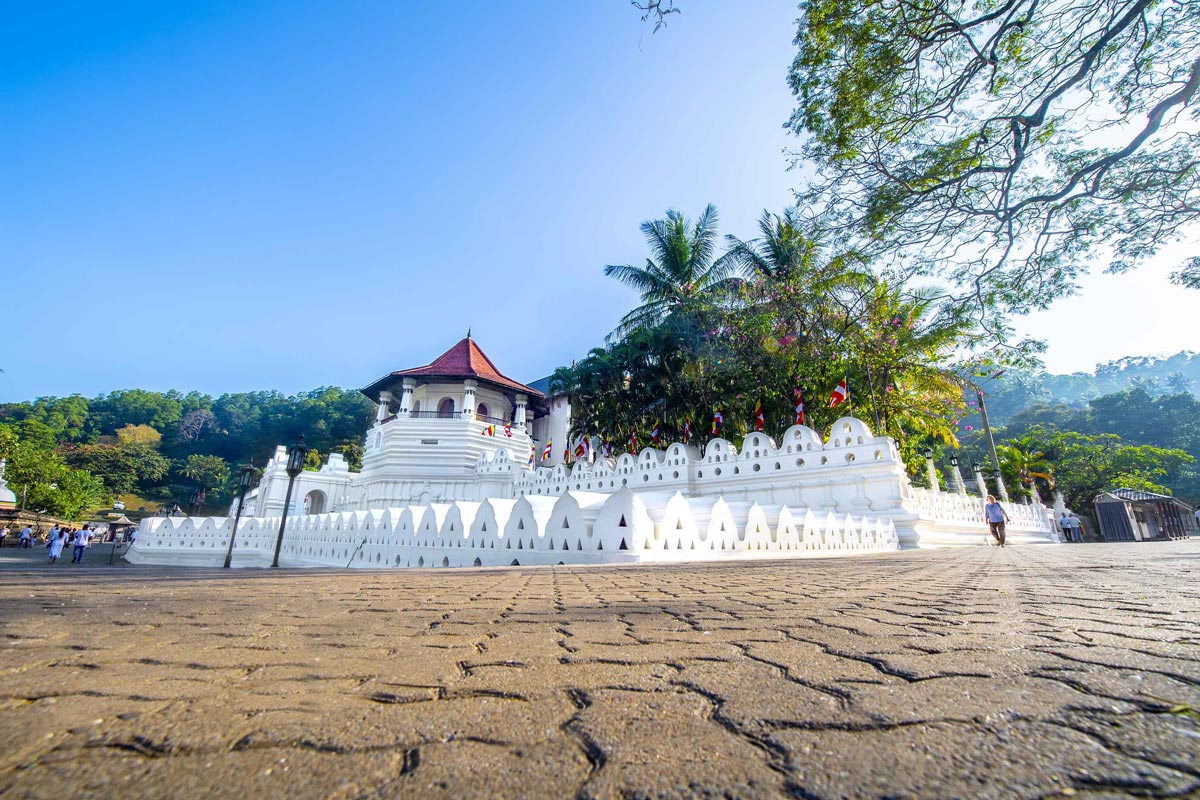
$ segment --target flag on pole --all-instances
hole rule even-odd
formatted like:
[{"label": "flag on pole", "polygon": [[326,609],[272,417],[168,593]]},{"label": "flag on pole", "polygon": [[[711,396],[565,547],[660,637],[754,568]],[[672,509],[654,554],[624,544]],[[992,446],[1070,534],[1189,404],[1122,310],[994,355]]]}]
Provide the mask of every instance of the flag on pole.
[{"label": "flag on pole", "polygon": [[481,434],[484,436],[495,437],[495,425],[487,425],[482,429]]},{"label": "flag on pole", "polygon": [[651,435],[652,441],[655,446],[658,446],[660,443],[660,424],[657,420],[652,428]]},{"label": "flag on pole", "polygon": [[571,455],[569,444],[564,446],[563,459],[564,464],[569,463]]},{"label": "flag on pole", "polygon": [[755,412],[755,430],[759,432],[763,431],[765,423],[765,418],[763,406],[761,398],[756,401]]},{"label": "flag on pole", "polygon": [[584,441],[580,441],[575,449],[574,454],[577,458],[581,458],[585,456],[587,451],[587,448]]},{"label": "flag on pole", "polygon": [[546,444],[543,451],[542,456],[542,461],[548,460],[551,456],[553,443],[551,438]]},{"label": "flag on pole", "polygon": [[513,434],[512,433],[511,421],[506,421],[504,428],[504,433],[507,438],[512,438]]},{"label": "flag on pole", "polygon": [[611,441],[606,440],[603,444],[604,455],[606,458],[611,457],[612,451],[612,445]]},{"label": "flag on pole", "polygon": [[829,407],[833,408],[848,400],[849,398],[847,379],[844,377],[839,383],[833,392],[830,398]]},{"label": "flag on pole", "polygon": [[802,393],[800,389],[796,389],[794,393],[795,403],[795,412],[796,416],[795,420],[795,424],[799,425],[803,425],[805,421],[804,406]]},{"label": "flag on pole", "polygon": [[531,447],[529,459],[529,466],[533,466],[535,462],[535,450]]},{"label": "flag on pole", "polygon": [[723,411],[719,408],[715,408],[712,421],[711,432],[713,436],[717,436],[720,432],[724,423]]},{"label": "flag on pole", "polygon": [[690,420],[685,420],[684,424],[683,433],[683,444],[687,445],[689,443],[692,433],[691,429]]},{"label": "flag on pole", "polygon": [[637,453],[638,441],[636,431],[635,429],[631,429],[629,444],[629,453],[636,455]]}]

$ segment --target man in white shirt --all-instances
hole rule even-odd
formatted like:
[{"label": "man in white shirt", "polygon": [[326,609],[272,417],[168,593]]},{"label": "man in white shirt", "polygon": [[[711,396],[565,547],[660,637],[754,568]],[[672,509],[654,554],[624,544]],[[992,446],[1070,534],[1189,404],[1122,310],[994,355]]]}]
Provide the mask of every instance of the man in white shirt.
[{"label": "man in white shirt", "polygon": [[32,547],[32,530],[30,526],[26,525],[21,531],[19,535],[19,547],[26,548]]},{"label": "man in white shirt", "polygon": [[89,525],[84,525],[81,531],[77,534],[73,551],[72,563],[81,563],[84,554],[89,545],[93,535]]}]

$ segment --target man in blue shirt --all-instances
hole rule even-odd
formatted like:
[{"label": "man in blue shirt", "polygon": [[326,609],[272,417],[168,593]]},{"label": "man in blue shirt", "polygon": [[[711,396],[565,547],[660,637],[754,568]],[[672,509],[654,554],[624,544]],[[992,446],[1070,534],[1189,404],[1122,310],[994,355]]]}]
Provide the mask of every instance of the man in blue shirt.
[{"label": "man in blue shirt", "polygon": [[1009,518],[1006,512],[994,496],[988,494],[985,509],[985,518],[988,524],[991,535],[995,538],[1001,547],[1005,547],[1005,524]]}]

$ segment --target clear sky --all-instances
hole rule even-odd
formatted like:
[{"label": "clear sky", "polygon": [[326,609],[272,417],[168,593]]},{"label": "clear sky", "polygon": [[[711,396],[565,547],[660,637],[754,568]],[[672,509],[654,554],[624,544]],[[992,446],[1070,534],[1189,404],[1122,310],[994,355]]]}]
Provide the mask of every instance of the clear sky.
[{"label": "clear sky", "polygon": [[[783,149],[797,145],[781,128],[792,106],[784,75],[793,53],[794,2],[692,0],[655,36],[626,2],[313,3],[299,2],[25,4],[8,8],[0,36],[0,274],[6,312],[0,338],[0,401],[127,388],[233,391],[365,385],[387,371],[424,364],[471,329],[505,373],[530,381],[596,346],[636,298],[600,272],[606,263],[639,263],[646,253],[637,225],[674,207],[694,216],[710,201],[719,207],[723,232],[750,238],[762,208],[783,209],[799,177],[787,171]],[[1131,277],[1096,279],[1084,294],[1022,324],[1052,342],[1046,365],[1057,371],[1084,369],[1120,355],[1200,349],[1196,294],[1170,288],[1163,265]],[[1121,303],[1132,296],[1141,306],[1125,320]]]}]

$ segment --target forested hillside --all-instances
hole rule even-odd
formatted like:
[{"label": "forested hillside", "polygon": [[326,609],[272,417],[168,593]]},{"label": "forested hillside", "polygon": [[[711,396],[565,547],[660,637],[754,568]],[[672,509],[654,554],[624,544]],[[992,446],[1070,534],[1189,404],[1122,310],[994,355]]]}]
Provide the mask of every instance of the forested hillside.
[{"label": "forested hillside", "polygon": [[131,495],[156,503],[185,505],[199,489],[208,508],[225,504],[236,467],[251,460],[261,468],[277,443],[291,442],[302,432],[313,451],[309,463],[314,468],[332,451],[343,452],[354,469],[361,462],[361,439],[370,421],[373,404],[357,391],[326,387],[291,396],[275,392],[226,393],[216,398],[196,392],[121,390],[89,399],[79,395],[0,405],[0,456],[7,459],[7,481],[28,507],[74,517],[120,496]]}]

